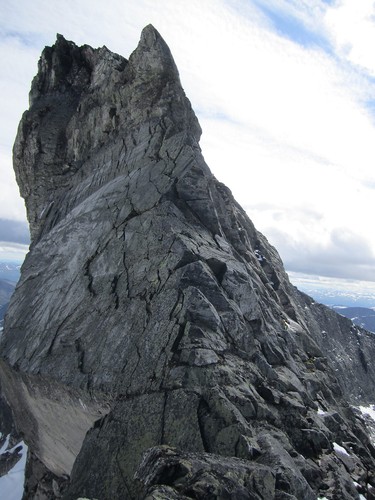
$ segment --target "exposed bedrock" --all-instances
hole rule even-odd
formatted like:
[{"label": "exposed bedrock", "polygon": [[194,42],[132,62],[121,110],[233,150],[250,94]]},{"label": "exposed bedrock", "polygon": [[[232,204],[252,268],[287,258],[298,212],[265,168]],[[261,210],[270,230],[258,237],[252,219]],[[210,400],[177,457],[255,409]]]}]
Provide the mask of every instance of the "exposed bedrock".
[{"label": "exposed bedrock", "polygon": [[[375,402],[374,336],[313,301],[290,284],[277,252],[257,230],[226,187],[213,177],[199,148],[200,127],[181,86],[178,72],[167,45],[151,25],[144,29],[138,47],[127,60],[105,48],[78,47],[59,35],[54,46],[44,49],[30,95],[30,107],[21,120],[14,148],[14,167],[29,219],[32,243],[6,317],[1,346],[1,384],[16,421],[36,458],[55,476],[71,476],[63,498],[132,499],[191,498],[276,499],[359,498],[359,493],[368,495],[375,484],[375,451],[367,436],[366,426],[350,405]],[[30,485],[26,498],[39,498]],[[28,484],[36,482],[31,471]]]}]

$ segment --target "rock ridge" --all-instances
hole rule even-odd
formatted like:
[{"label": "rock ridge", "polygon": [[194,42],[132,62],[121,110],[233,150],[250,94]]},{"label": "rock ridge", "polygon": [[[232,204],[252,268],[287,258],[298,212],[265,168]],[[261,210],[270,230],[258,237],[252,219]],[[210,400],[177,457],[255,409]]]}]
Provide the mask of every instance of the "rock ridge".
[{"label": "rock ridge", "polygon": [[[151,24],[143,30],[139,44],[128,60],[104,48],[79,47],[58,35],[55,45],[43,51],[30,93],[30,108],[22,117],[14,148],[14,168],[27,208],[32,244],[7,313],[1,344],[0,375],[2,391],[32,452],[31,463],[42,463],[51,476],[64,478],[61,494],[66,500],[84,497],[105,499],[210,498],[278,499],[359,498],[359,494],[370,495],[375,483],[375,450],[366,433],[365,422],[351,406],[375,402],[374,336],[304,295],[291,285],[277,252],[258,231],[225,185],[217,181],[204,161],[199,144],[201,128],[180,83],[179,74],[168,46]],[[32,471],[26,486],[27,498],[38,498]]]}]

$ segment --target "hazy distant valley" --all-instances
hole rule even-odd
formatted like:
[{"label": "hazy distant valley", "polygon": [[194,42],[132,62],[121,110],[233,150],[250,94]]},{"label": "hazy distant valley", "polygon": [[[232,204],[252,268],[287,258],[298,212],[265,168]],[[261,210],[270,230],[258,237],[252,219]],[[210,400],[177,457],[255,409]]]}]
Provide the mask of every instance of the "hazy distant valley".
[{"label": "hazy distant valley", "polygon": [[3,321],[6,310],[11,296],[14,290],[20,275],[20,268],[21,264],[17,262],[0,262],[0,328],[4,327],[3,326]]}]

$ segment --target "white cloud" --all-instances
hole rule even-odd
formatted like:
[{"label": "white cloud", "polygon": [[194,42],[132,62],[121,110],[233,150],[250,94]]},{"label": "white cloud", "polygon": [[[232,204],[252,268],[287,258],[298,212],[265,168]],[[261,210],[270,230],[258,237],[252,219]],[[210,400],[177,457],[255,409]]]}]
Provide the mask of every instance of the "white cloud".
[{"label": "white cloud", "polygon": [[25,245],[14,243],[4,242],[0,241],[0,252],[1,260],[19,261],[23,261],[27,252],[28,252],[29,248],[27,245]]},{"label": "white cloud", "polygon": [[341,55],[353,63],[360,66],[373,75],[375,75],[375,62],[373,54],[373,48],[375,44],[375,3],[371,0],[341,0],[338,4],[327,10],[325,17],[325,21],[330,32],[337,49]]},{"label": "white cloud", "polygon": [[0,218],[19,220],[25,220],[25,208],[23,200],[20,198],[18,186],[17,186],[12,166],[11,155],[11,148],[8,148],[0,146],[0,183],[1,187],[0,208]]},{"label": "white cloud", "polygon": [[315,240],[314,235],[309,232],[309,223],[304,234],[306,240],[302,241],[301,234],[294,238],[285,235],[287,234],[274,226],[269,228],[269,234],[276,245],[281,254],[286,256],[284,260],[289,271],[304,273],[307,269],[311,274],[341,278],[356,279],[375,282],[375,254],[365,238],[360,234],[346,227],[336,227],[331,230],[326,230],[319,240]]},{"label": "white cloud", "polygon": [[337,290],[349,292],[351,295],[363,297],[367,295],[373,302],[375,293],[375,285],[373,282],[367,281],[334,278],[321,276],[312,274],[306,274],[293,272],[289,272],[289,275],[292,281],[296,286],[310,294],[314,290]]},{"label": "white cloud", "polygon": [[28,93],[31,85],[31,81],[36,72],[39,52],[30,46],[25,46],[16,36],[2,36],[0,40],[0,58],[2,62],[2,70],[0,74],[0,110],[1,124],[0,147],[0,183],[1,187],[0,208],[0,218],[24,220],[25,216],[25,209],[23,201],[20,197],[12,166],[12,146],[16,135],[18,124],[24,110],[28,108]]}]

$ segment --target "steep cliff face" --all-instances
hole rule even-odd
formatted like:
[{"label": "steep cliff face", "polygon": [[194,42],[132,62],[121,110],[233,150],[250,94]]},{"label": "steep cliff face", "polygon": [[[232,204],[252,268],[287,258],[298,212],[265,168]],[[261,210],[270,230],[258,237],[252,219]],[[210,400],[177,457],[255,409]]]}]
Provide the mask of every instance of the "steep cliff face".
[{"label": "steep cliff face", "polygon": [[[375,401],[374,337],[297,291],[289,282],[277,252],[256,229],[226,187],[215,179],[206,165],[198,143],[201,129],[180,84],[178,72],[168,48],[153,26],[145,27],[136,51],[127,60],[103,48],[79,47],[59,36],[54,47],[44,49],[30,95],[30,108],[22,117],[14,149],[14,167],[26,205],[33,242],[9,308],[1,348],[1,384],[19,427],[35,456],[51,474],[70,477],[64,498],[187,498],[316,499],[319,492],[329,498],[356,498],[375,484],[375,451],[367,437],[363,422],[348,404]],[[27,498],[37,498],[32,476],[27,486]]]}]

